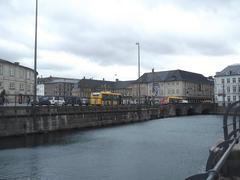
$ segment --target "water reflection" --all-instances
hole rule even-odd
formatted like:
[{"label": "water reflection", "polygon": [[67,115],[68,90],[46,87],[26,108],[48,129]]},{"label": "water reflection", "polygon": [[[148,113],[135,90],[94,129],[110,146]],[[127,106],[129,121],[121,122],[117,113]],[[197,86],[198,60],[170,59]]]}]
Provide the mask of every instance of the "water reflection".
[{"label": "water reflection", "polygon": [[129,179],[134,180],[179,179],[183,179],[204,169],[208,154],[208,150],[218,139],[222,134],[222,117],[218,116],[193,116],[187,117],[170,118],[109,128],[97,129],[83,131],[73,130],[75,131],[60,132],[22,137],[6,138],[0,139],[0,179],[40,179],[73,180],[77,179],[92,180],[120,180]]},{"label": "water reflection", "polygon": [[70,131],[63,131],[47,133],[37,134],[32,134],[23,136],[9,137],[0,138],[0,150],[3,149],[12,149],[26,147],[33,147],[51,145],[65,145],[75,143],[80,140],[74,138],[74,134],[79,133],[81,134],[82,133],[76,130],[72,130]]}]

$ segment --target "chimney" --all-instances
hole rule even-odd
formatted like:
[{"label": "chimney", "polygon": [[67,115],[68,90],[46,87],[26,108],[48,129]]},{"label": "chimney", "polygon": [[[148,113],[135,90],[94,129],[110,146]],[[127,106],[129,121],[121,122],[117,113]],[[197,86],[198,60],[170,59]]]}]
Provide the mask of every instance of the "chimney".
[{"label": "chimney", "polygon": [[154,73],[154,68],[152,68],[152,73]]},{"label": "chimney", "polygon": [[115,79],[117,83],[119,80],[119,79]]},{"label": "chimney", "polygon": [[19,66],[21,64],[18,62],[14,62],[14,64]]}]

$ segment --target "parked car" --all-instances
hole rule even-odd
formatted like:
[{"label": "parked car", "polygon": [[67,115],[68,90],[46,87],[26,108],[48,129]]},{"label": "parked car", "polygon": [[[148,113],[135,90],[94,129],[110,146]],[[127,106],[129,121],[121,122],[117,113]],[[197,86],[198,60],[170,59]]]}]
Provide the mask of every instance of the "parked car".
[{"label": "parked car", "polygon": [[88,106],[89,104],[89,99],[87,98],[82,98],[81,101],[81,105],[84,106]]},{"label": "parked car", "polygon": [[70,96],[65,98],[65,102],[64,105],[73,105],[71,106],[77,105],[81,105],[81,101],[80,97],[74,96]]},{"label": "parked car", "polygon": [[[49,97],[45,96],[40,97],[36,98],[36,105],[50,105]],[[33,105],[33,99],[31,99],[31,105]]]},{"label": "parked car", "polygon": [[52,96],[54,97],[49,97],[50,106],[51,105],[56,105],[61,106],[65,104],[65,101],[63,97],[56,97]]}]

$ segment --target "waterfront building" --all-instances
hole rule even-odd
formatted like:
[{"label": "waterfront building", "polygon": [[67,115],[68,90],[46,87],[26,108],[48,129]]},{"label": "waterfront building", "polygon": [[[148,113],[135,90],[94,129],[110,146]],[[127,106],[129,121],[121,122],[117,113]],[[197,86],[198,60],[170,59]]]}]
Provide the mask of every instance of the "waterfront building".
[{"label": "waterfront building", "polygon": [[88,79],[84,78],[83,78],[76,84],[72,91],[72,93],[74,96],[78,96],[82,98],[89,98],[91,93],[92,92],[109,91],[119,93],[121,94],[123,99],[124,103],[130,103],[130,102],[132,98],[132,91],[131,84],[135,81],[119,81],[117,78],[116,81],[106,81],[105,79],[101,80]]},{"label": "waterfront building", "polygon": [[84,79],[79,80],[77,84],[75,84],[75,86],[72,91],[72,93],[74,96],[78,96],[82,98],[89,98],[92,91],[93,92],[108,91],[112,91],[112,81],[105,81],[104,79],[102,80],[97,80],[82,78]]},{"label": "waterfront building", "polygon": [[55,77],[49,76],[51,77],[42,78],[38,78],[38,85],[39,89],[38,93],[39,95],[50,96],[72,96],[72,91],[74,87],[75,84],[78,83],[79,79],[65,78],[59,77]]},{"label": "waterfront building", "polygon": [[225,68],[220,72],[216,72],[216,74],[214,78],[214,88],[215,102],[219,104],[217,105],[224,106],[230,103],[240,100],[240,64],[232,64],[234,65],[230,65]]},{"label": "waterfront building", "polygon": [[158,103],[162,97],[173,96],[181,97],[189,102],[195,102],[212,101],[213,99],[214,84],[212,80],[200,74],[181,70],[177,70],[165,71],[156,72],[152,71],[153,72],[145,73],[132,85],[133,98],[134,96],[136,100],[138,96],[138,84],[140,83],[140,90],[141,103],[145,103],[143,102],[146,101],[146,98]]},{"label": "waterfront building", "polygon": [[112,87],[113,81],[105,81],[105,79],[101,80],[87,79],[84,77],[83,79],[79,80],[77,84],[75,84],[75,86],[73,90],[72,89],[72,93],[74,96],[78,96],[84,98],[89,98],[92,91],[93,92],[108,91],[112,91]]},{"label": "waterfront building", "polygon": [[0,59],[0,92],[4,90],[5,90],[9,102],[15,101],[15,96],[23,95],[33,95],[34,89],[34,70],[28,67],[23,66],[18,63],[19,62],[13,62],[15,63],[6,60]]},{"label": "waterfront building", "polygon": [[125,104],[130,104],[134,103],[134,99],[132,95],[133,93],[132,88],[132,84],[136,81],[120,81],[117,79],[116,78],[116,82],[113,83],[113,92],[120,93],[122,96],[122,103]]}]

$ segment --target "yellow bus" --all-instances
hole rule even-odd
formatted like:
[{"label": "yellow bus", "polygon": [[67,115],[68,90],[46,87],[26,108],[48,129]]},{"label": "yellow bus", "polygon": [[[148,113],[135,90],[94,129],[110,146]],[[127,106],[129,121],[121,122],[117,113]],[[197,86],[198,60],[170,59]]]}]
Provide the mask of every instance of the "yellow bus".
[{"label": "yellow bus", "polygon": [[181,97],[177,96],[166,96],[168,97],[164,97],[160,98],[160,104],[164,104],[177,103],[188,103],[188,101]]},{"label": "yellow bus", "polygon": [[99,92],[92,92],[90,98],[90,105],[117,105],[121,104],[121,94],[119,93],[115,93],[108,91],[103,91]]}]

